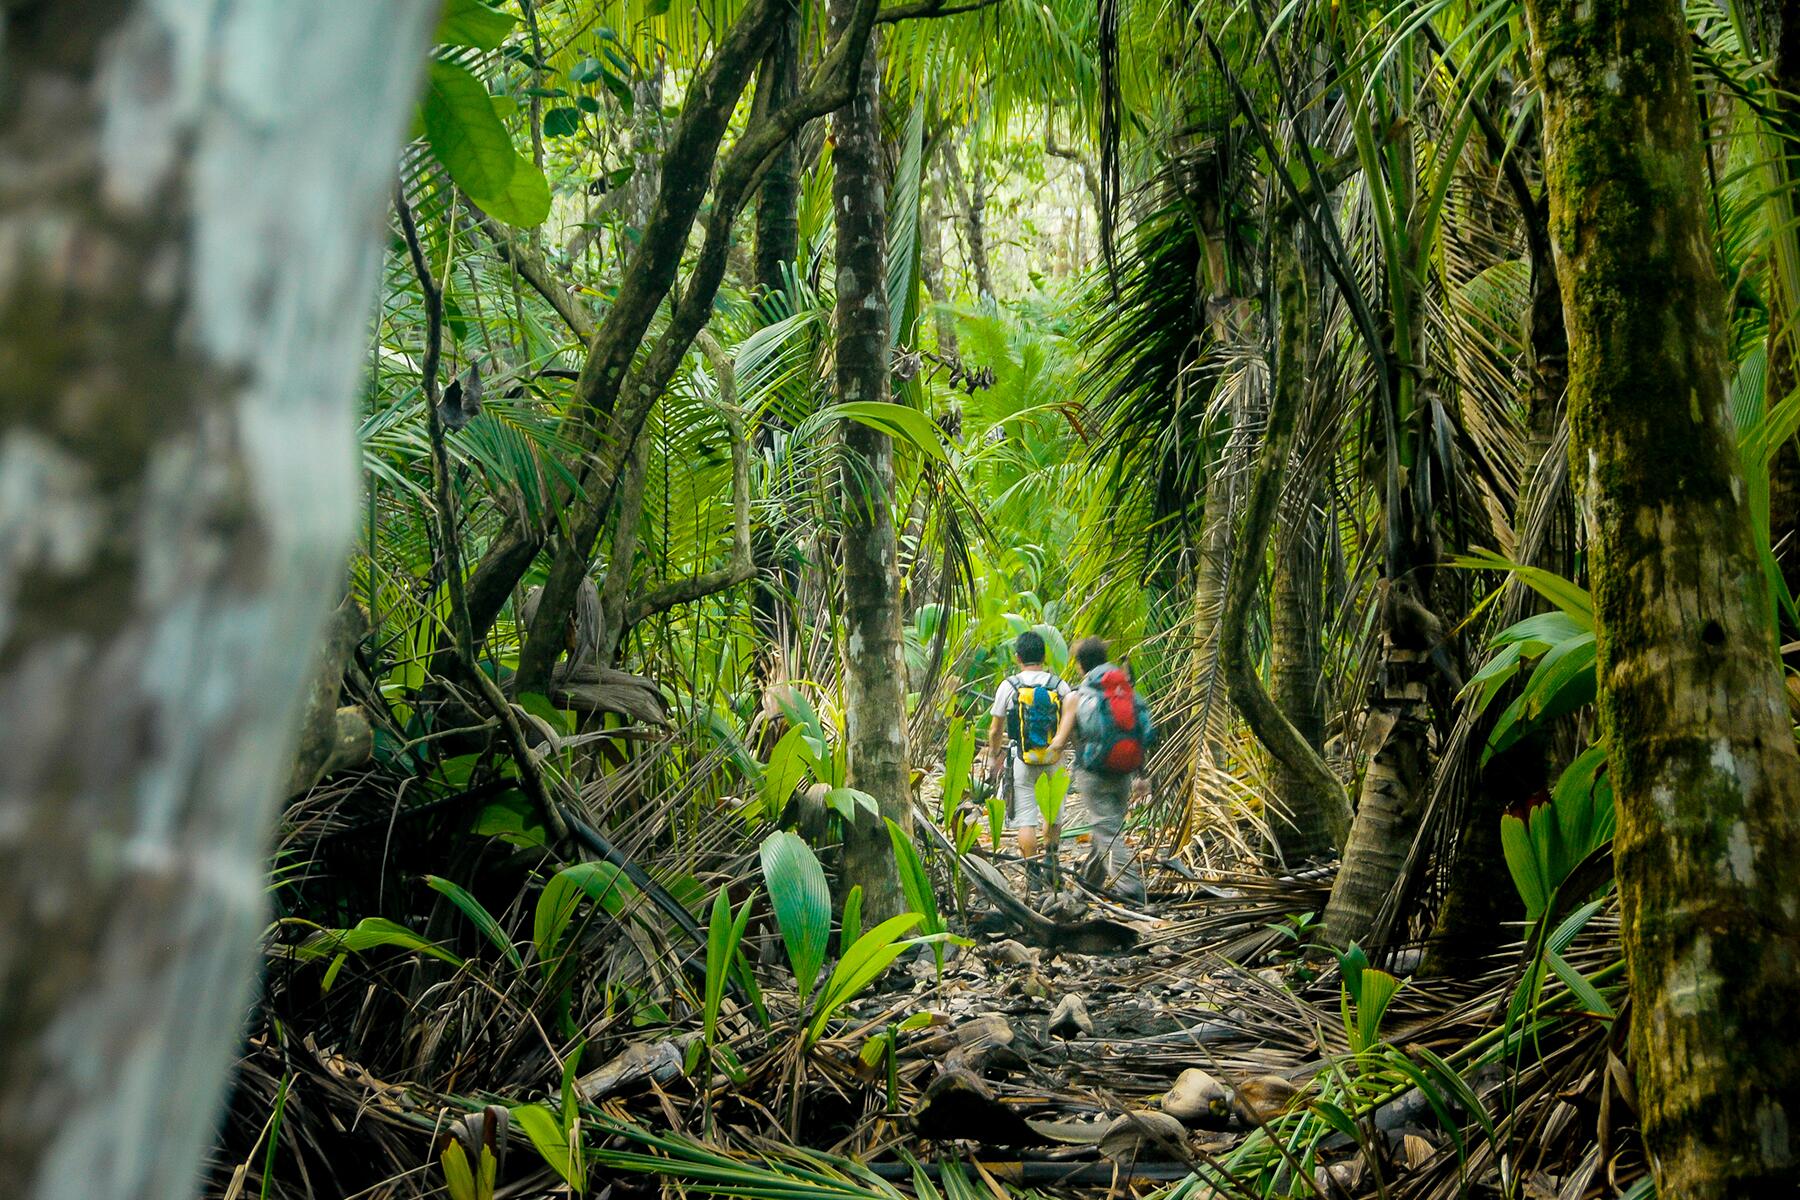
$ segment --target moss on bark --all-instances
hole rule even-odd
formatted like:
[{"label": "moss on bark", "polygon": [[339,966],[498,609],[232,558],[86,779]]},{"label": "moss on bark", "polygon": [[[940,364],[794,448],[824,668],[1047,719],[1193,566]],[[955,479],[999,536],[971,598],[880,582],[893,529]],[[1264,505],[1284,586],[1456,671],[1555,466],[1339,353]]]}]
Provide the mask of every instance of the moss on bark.
[{"label": "moss on bark", "polygon": [[1633,999],[1633,1048],[1646,1138],[1665,1197],[1769,1196],[1795,1179],[1800,1097],[1800,974],[1800,765],[1788,722],[1725,396],[1724,307],[1704,204],[1701,150],[1687,23],[1676,1],[1591,0],[1579,5],[1527,0],[1534,69],[1544,94],[1550,219],[1568,327],[1572,472],[1584,490],[1597,621],[1601,723],[1610,745],[1619,812],[1616,854]]}]

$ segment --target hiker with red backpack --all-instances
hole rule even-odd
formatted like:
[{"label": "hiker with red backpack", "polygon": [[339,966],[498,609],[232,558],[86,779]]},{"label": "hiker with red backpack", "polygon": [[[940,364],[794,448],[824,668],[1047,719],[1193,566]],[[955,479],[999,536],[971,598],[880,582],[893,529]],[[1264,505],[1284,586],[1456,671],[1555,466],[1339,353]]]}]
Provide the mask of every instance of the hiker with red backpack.
[{"label": "hiker with red backpack", "polygon": [[1007,794],[1008,827],[1016,830],[1020,855],[1030,862],[1038,852],[1037,836],[1041,818],[1036,801],[1036,781],[1060,765],[1062,752],[1051,753],[1051,744],[1063,724],[1071,687],[1044,666],[1045,642],[1039,633],[1028,630],[1019,635],[1014,645],[1018,671],[1001,683],[990,710],[987,762],[989,776],[999,773],[1004,760],[1006,771],[1001,781]]},{"label": "hiker with red backpack", "polygon": [[1127,668],[1109,661],[1107,643],[1099,637],[1085,637],[1075,645],[1074,653],[1083,675],[1073,703],[1068,705],[1050,751],[1052,761],[1058,761],[1072,740],[1077,746],[1072,789],[1079,793],[1090,823],[1090,849],[1080,868],[1083,878],[1094,886],[1107,889],[1128,902],[1141,902],[1147,897],[1135,856],[1122,837],[1125,815],[1132,797],[1134,776],[1142,770],[1156,733],[1148,708],[1133,687]]}]

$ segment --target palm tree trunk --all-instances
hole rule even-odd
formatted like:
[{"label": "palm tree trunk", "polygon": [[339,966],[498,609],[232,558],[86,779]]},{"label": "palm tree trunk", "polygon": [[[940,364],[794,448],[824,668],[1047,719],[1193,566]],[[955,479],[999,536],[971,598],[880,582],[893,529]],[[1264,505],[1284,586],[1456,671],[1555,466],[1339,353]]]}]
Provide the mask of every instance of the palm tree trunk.
[{"label": "palm tree trunk", "polygon": [[[1317,501],[1320,490],[1316,483],[1309,489],[1293,530],[1277,548],[1271,586],[1271,690],[1275,703],[1302,738],[1317,752],[1323,747],[1325,715],[1321,687],[1321,521]],[[1328,854],[1333,848],[1322,807],[1308,778],[1278,759],[1275,771],[1275,787],[1279,804],[1270,821],[1281,857],[1291,864]]]},{"label": "palm tree trunk", "polygon": [[[911,829],[905,714],[905,674],[898,581],[898,543],[892,513],[894,493],[893,445],[888,435],[858,422],[845,422],[842,476],[842,561],[845,604],[843,659],[849,785],[874,797],[881,814]],[[889,324],[886,284],[886,178],[879,115],[878,43],[872,33],[852,100],[831,119],[835,143],[834,209],[836,222],[836,386],[840,403],[887,401],[890,395]],[[864,889],[864,914],[873,921],[905,910],[889,836],[882,822],[861,811],[844,835],[845,880]],[[853,6],[849,0],[832,0],[833,26],[846,28]]]},{"label": "palm tree trunk", "polygon": [[342,559],[355,518],[351,415],[384,206],[431,26],[429,4],[281,5],[224,0],[196,8],[121,0],[108,4],[7,5],[0,12],[0,157],[12,186],[0,189],[0,649],[0,1074],[0,1156],[9,1197],[173,1200],[191,1195],[251,993],[266,905],[264,872],[277,783],[290,767],[303,684],[331,600],[342,593]]},{"label": "palm tree trunk", "polygon": [[1725,310],[1706,213],[1689,27],[1677,0],[1594,0],[1582,5],[1526,0],[1534,69],[1544,98],[1550,214],[1569,332],[1571,467],[1584,484],[1598,640],[1599,707],[1617,800],[1616,861],[1632,1001],[1632,1050],[1643,1130],[1661,1196],[1692,1198],[1765,1196],[1790,1191],[1800,1165],[1800,954],[1800,776],[1725,396]]}]

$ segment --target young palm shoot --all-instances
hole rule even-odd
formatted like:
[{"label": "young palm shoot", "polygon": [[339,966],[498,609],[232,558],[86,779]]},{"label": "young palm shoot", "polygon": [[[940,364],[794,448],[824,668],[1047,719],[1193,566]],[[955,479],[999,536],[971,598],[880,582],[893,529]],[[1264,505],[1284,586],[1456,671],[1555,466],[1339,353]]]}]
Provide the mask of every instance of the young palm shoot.
[{"label": "young palm shoot", "polygon": [[1070,777],[1065,769],[1060,767],[1037,778],[1035,786],[1035,800],[1045,828],[1044,863],[1049,887],[1054,892],[1060,889],[1059,820],[1070,785]]}]

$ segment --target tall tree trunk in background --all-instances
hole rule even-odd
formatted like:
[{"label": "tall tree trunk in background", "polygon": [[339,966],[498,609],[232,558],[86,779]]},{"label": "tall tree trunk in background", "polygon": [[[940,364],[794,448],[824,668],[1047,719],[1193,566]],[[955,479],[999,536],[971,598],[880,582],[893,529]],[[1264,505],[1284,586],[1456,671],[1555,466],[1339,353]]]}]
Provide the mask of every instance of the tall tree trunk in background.
[{"label": "tall tree trunk in background", "polygon": [[[782,145],[771,157],[759,185],[755,224],[754,256],[757,287],[766,294],[785,290],[785,273],[793,268],[797,252],[799,187],[797,135]],[[759,110],[767,110],[788,102],[797,94],[800,63],[800,8],[796,3],[778,15],[776,29],[759,70],[755,104]]]},{"label": "tall tree trunk in background", "polygon": [[[1322,521],[1319,504],[1322,490],[1315,479],[1305,490],[1301,511],[1295,514],[1295,529],[1277,546],[1270,590],[1271,626],[1270,689],[1277,707],[1316,753],[1323,750],[1325,717],[1321,681],[1321,631]],[[1268,815],[1281,857],[1290,865],[1329,854],[1333,847],[1321,804],[1309,777],[1277,759],[1274,775],[1279,810]]]},{"label": "tall tree trunk in background", "polygon": [[252,988],[275,786],[290,764],[303,680],[340,577],[355,510],[350,399],[364,350],[383,204],[430,28],[428,4],[277,5],[228,0],[197,7],[124,0],[0,8],[0,249],[0,795],[0,1167],[10,1197],[154,1200],[190,1196]]},{"label": "tall tree trunk in background", "polygon": [[[897,538],[892,516],[894,484],[893,447],[889,436],[857,421],[843,423],[842,522],[844,610],[843,661],[849,785],[874,797],[882,815],[911,830]],[[836,225],[836,388],[841,404],[890,399],[889,324],[886,283],[886,185],[879,115],[878,41],[872,33],[852,101],[831,118],[835,145],[834,209]],[[864,888],[864,913],[878,921],[906,909],[885,824],[860,810],[844,837],[846,879]],[[845,28],[853,7],[850,0],[832,0],[833,28]]]},{"label": "tall tree trunk in background", "polygon": [[978,162],[972,169],[973,181],[965,177],[955,145],[945,145],[944,152],[946,172],[965,223],[970,268],[974,274],[979,296],[990,299],[994,294],[985,238],[985,196],[982,191],[982,176]]},{"label": "tall tree trunk in background", "polygon": [[920,228],[922,243],[920,261],[921,279],[928,296],[934,304],[933,317],[936,339],[936,351],[941,356],[953,359],[960,357],[960,349],[954,314],[948,310],[951,299],[943,257],[942,240],[944,209],[941,179],[928,170],[923,184],[927,187],[927,197]]},{"label": "tall tree trunk in background", "polygon": [[1599,707],[1617,799],[1616,859],[1632,999],[1632,1042],[1644,1134],[1663,1197],[1745,1197],[1783,1194],[1800,1172],[1800,895],[1800,768],[1771,643],[1769,618],[1724,388],[1724,306],[1706,214],[1689,30],[1679,3],[1596,0],[1582,6],[1527,0],[1534,72],[1544,97],[1550,214],[1569,335],[1571,463],[1584,491],[1598,638]]},{"label": "tall tree trunk in background", "polygon": [[[786,291],[788,273],[797,268],[799,183],[797,134],[772,155],[758,188],[754,249],[757,291],[764,298]],[[786,669],[780,643],[799,583],[788,540],[788,521],[773,513],[755,526],[751,547],[757,575],[751,598],[759,677],[767,687]],[[797,94],[800,63],[800,10],[797,4],[779,15],[777,28],[762,62],[756,93],[756,106],[765,110],[787,102]],[[757,423],[755,435],[758,451],[772,450],[786,425],[771,411]]]}]

